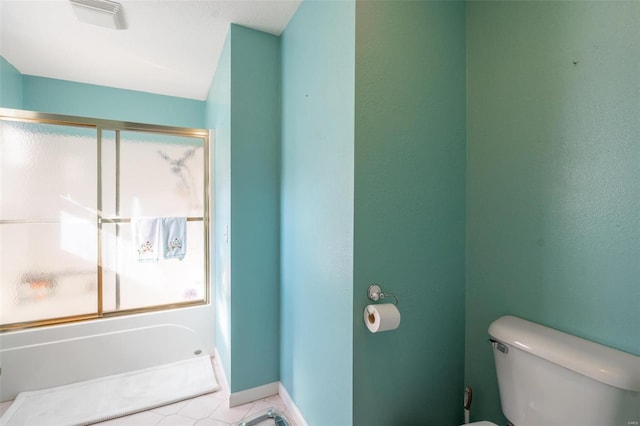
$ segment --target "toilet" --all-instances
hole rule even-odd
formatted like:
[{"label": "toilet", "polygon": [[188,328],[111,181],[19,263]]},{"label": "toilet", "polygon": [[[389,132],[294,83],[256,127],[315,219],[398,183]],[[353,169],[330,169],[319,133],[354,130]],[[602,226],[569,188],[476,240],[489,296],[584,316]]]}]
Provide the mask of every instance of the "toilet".
[{"label": "toilet", "polygon": [[[505,416],[513,426],[636,426],[640,424],[640,357],[623,352],[513,316],[503,316],[492,323],[489,328],[499,388],[501,407]],[[493,423],[484,421],[468,424],[475,426],[497,426]]]}]

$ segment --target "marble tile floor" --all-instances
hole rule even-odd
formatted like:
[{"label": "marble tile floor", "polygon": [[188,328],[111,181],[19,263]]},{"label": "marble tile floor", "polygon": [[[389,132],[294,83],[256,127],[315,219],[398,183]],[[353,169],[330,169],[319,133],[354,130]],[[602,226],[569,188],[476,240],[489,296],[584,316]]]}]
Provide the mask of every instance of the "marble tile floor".
[{"label": "marble tile floor", "polygon": [[[215,392],[191,399],[145,411],[139,413],[95,424],[101,426],[226,426],[235,425],[264,413],[271,408],[275,408],[279,414],[284,415],[292,426],[296,426],[287,412],[286,407],[279,395],[272,396],[267,398],[235,407],[229,409],[229,392],[221,378],[221,372],[216,360],[212,357],[212,362],[216,376],[221,388]],[[11,404],[11,400],[0,404],[0,415],[4,413]],[[260,426],[271,426],[276,423],[270,419],[260,423]]]}]

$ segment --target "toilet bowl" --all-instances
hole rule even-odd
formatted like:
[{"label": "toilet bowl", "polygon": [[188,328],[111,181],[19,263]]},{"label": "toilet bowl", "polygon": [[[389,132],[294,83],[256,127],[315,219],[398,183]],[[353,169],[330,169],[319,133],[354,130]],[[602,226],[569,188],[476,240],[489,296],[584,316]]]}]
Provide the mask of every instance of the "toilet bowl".
[{"label": "toilet bowl", "polygon": [[[614,425],[637,425],[640,420],[640,357],[605,346],[513,316],[504,316],[493,322],[489,327],[497,376],[502,412],[513,426],[555,426],[572,425],[591,426]],[[468,424],[476,426],[497,426],[492,422],[482,421]]]}]

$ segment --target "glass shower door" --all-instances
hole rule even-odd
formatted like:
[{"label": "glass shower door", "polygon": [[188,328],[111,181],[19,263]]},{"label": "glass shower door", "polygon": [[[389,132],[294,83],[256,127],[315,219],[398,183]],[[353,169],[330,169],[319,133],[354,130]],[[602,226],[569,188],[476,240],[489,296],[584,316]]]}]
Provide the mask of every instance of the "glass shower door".
[{"label": "glass shower door", "polygon": [[[209,302],[208,210],[208,131],[178,128],[0,109],[0,259],[0,330],[5,330],[204,304]],[[172,227],[163,231],[162,252],[154,262],[141,262],[138,238],[132,224],[151,220]]]},{"label": "glass shower door", "polygon": [[[104,264],[103,270],[104,308],[105,313],[206,301],[205,182],[205,144],[203,138],[172,135],[149,132],[120,131],[112,141],[111,137],[103,137],[103,151],[110,151],[103,155],[104,166],[102,171],[104,220],[102,224]],[[156,262],[139,262],[134,243],[132,220],[142,217],[149,218],[177,217],[186,219],[186,253],[183,259],[164,259],[161,252]]]},{"label": "glass shower door", "polygon": [[2,120],[0,127],[0,324],[11,324],[60,318],[94,316],[98,314],[97,223],[97,136],[95,128],[91,128]]}]

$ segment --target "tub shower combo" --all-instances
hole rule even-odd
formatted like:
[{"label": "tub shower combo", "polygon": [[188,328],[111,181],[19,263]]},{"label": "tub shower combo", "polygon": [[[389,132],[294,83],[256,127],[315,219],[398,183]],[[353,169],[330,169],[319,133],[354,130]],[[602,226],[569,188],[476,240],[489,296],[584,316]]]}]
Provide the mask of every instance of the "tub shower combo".
[{"label": "tub shower combo", "polygon": [[[56,115],[0,108],[0,328],[0,400],[12,399],[20,391],[64,384],[180,360],[198,353],[213,353],[214,318],[209,279],[209,131]],[[185,223],[184,259],[158,257],[158,261],[140,262],[136,255],[134,222],[140,218],[177,218]]]}]

